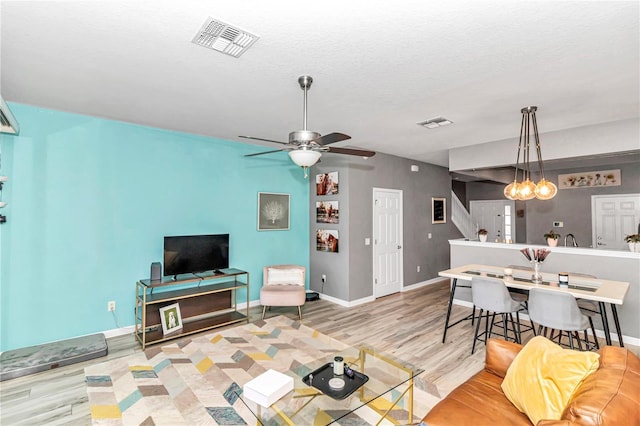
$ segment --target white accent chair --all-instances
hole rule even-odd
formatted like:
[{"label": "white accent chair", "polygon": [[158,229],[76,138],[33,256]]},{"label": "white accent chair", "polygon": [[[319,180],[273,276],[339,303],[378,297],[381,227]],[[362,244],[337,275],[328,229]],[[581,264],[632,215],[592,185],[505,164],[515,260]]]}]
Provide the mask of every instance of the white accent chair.
[{"label": "white accent chair", "polygon": [[263,268],[263,285],[260,291],[260,302],[263,307],[262,320],[264,318],[267,307],[276,306],[297,306],[300,320],[302,320],[302,315],[301,308],[304,304],[306,300],[305,280],[306,274],[306,269],[304,266],[292,265],[272,265]]}]

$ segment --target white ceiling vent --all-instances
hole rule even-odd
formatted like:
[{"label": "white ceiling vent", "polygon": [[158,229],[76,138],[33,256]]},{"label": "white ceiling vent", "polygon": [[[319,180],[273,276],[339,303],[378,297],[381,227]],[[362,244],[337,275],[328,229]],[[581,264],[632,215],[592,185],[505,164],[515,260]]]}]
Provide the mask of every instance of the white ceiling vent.
[{"label": "white ceiling vent", "polygon": [[429,129],[432,129],[452,124],[453,122],[443,117],[437,117],[422,122],[416,123],[419,125]]},{"label": "white ceiling vent", "polygon": [[209,17],[203,25],[192,41],[195,44],[221,52],[237,58],[242,55],[245,51],[259,39],[259,37],[233,26]]}]

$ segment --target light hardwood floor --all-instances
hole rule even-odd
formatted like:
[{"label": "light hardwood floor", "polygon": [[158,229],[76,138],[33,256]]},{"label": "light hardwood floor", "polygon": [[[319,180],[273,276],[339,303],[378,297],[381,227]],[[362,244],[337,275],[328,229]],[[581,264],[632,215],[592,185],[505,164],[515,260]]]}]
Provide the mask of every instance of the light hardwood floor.
[{"label": "light hardwood floor", "polygon": [[[426,381],[433,383],[442,397],[484,366],[484,345],[478,344],[475,355],[471,355],[473,330],[469,321],[465,321],[449,330],[445,345],[441,341],[448,296],[448,279],[438,283],[418,289],[381,298],[373,302],[350,308],[345,308],[323,300],[306,303],[303,309],[304,324],[349,344],[366,343],[425,369],[421,377]],[[131,335],[108,339],[109,354],[105,357],[0,383],[0,425],[30,424],[35,425],[59,425],[63,424],[84,425],[91,424],[84,375],[84,367],[140,351],[140,347]],[[281,314],[291,318],[297,318],[297,310],[293,308],[274,308],[267,312],[267,317]],[[471,313],[469,308],[455,306],[452,313],[452,322]],[[250,309],[251,322],[260,319],[261,308],[257,307]],[[639,353],[638,348],[634,346],[633,351]],[[533,335],[528,333],[526,341]]]}]

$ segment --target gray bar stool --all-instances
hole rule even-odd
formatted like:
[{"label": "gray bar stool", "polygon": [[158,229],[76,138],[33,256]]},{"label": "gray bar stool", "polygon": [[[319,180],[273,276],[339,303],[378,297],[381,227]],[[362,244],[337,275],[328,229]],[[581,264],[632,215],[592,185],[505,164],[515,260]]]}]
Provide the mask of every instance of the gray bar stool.
[{"label": "gray bar stool", "polygon": [[[520,302],[513,299],[502,280],[479,277],[473,277],[471,282],[472,298],[474,306],[479,309],[472,348],[472,354],[474,353],[477,340],[486,342],[491,336],[496,314],[500,314],[502,318],[503,335],[505,340],[508,340],[509,328],[509,322],[514,336],[513,340],[518,343],[521,343],[521,335],[519,313],[521,306]],[[486,310],[485,331],[480,336],[478,335],[481,319]],[[517,328],[513,318],[513,313],[516,313],[517,323]],[[491,312],[491,324],[489,324],[489,315]],[[480,338],[484,336],[484,341]]]},{"label": "gray bar stool", "polygon": [[[532,288],[529,293],[529,316],[532,322],[538,324],[538,329],[537,334],[541,334],[543,327],[558,331],[558,343],[560,343],[564,332],[566,332],[569,342],[569,347],[574,350],[573,338],[577,338],[578,348],[582,351],[582,345],[578,331],[584,331],[586,347],[588,350],[589,346],[587,331],[589,327],[589,318],[581,312],[576,300],[573,294],[536,288]],[[553,332],[551,338],[553,341]]]}]

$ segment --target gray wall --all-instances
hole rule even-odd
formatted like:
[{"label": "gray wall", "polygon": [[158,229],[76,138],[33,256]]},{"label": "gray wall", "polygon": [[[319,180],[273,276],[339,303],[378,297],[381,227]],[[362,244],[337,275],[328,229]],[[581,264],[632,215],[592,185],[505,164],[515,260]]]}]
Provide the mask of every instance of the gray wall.
[{"label": "gray wall", "polygon": [[[451,179],[446,168],[378,153],[375,157],[365,160],[328,155],[323,156],[322,162],[312,168],[310,175],[310,195],[311,227],[313,246],[310,251],[310,285],[313,290],[347,301],[373,296],[373,245],[365,246],[365,238],[372,238],[373,222],[372,198],[374,187],[403,190],[404,215],[403,219],[404,231],[403,235],[404,279],[405,286],[436,278],[439,271],[449,268],[449,251],[448,240],[462,236],[450,220],[451,192]],[[340,253],[317,252],[315,248],[315,230],[328,225],[315,223],[315,202],[322,199],[340,201],[340,223],[330,227],[340,231]],[[335,196],[315,196],[315,174],[333,171],[340,172],[340,193]],[[431,224],[431,197],[445,197],[447,201],[447,224]],[[320,278],[323,273],[328,276],[322,291]],[[419,165],[419,172],[410,172],[410,166]],[[417,273],[417,266],[421,266],[421,272]],[[428,239],[428,233],[432,233],[432,239]]]},{"label": "gray wall", "polygon": [[[342,300],[349,300],[349,293],[350,289],[348,273],[349,269],[349,226],[350,220],[349,216],[350,204],[349,198],[350,184],[348,162],[340,160],[339,156],[324,155],[321,162],[309,171],[309,180],[310,188],[309,195],[310,201],[309,205],[310,217],[310,258],[308,275],[310,289]],[[317,229],[338,230],[339,234],[339,253],[320,252],[316,250],[316,233]],[[316,174],[333,172],[338,171],[339,181],[339,193],[335,195],[329,195],[317,196],[315,180]],[[333,201],[339,201],[339,224],[333,224],[317,223],[316,216],[316,201]],[[327,279],[323,286],[321,280],[322,273],[326,275]]]},{"label": "gray wall", "polygon": [[[533,244],[546,244],[543,235],[551,229],[554,221],[564,221],[564,227],[555,229],[562,237],[560,244],[564,244],[562,240],[567,233],[573,233],[581,247],[588,247],[592,245],[591,195],[640,193],[640,163],[628,163],[615,165],[566,169],[555,171],[546,171],[545,176],[554,183],[558,183],[558,174],[564,174],[585,171],[620,169],[622,185],[607,187],[558,190],[558,194],[550,201],[533,200],[516,202],[516,210],[525,208],[525,225],[520,218],[516,218],[517,234],[517,242]],[[505,185],[476,182],[469,182],[467,186],[467,200],[479,200],[504,199],[503,190]]]},{"label": "gray wall", "polygon": [[545,244],[543,234],[549,231],[552,227],[553,221],[564,221],[564,227],[555,229],[564,237],[568,233],[573,233],[581,247],[590,247],[592,243],[591,197],[595,195],[640,193],[640,163],[631,163],[618,165],[606,166],[595,168],[579,168],[544,173],[553,183],[557,182],[557,175],[576,172],[615,169],[620,169],[622,185],[607,187],[559,190],[557,195],[550,201],[531,200],[526,202],[526,215],[528,219],[527,234],[527,241],[534,244]]}]

